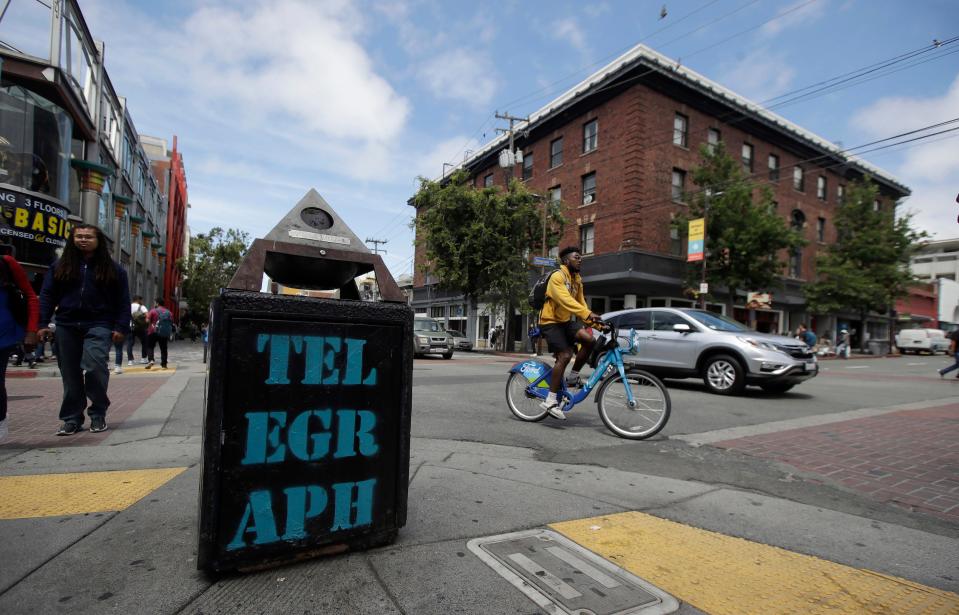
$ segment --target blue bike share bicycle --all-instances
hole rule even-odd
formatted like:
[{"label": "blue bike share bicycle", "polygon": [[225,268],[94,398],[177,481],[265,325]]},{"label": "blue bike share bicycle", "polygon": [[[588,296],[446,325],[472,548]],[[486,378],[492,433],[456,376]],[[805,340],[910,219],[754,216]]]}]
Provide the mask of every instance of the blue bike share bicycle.
[{"label": "blue bike share bicycle", "polygon": [[[589,360],[594,372],[578,392],[567,389],[564,379],[561,391],[557,394],[562,410],[566,412],[588,397],[591,391],[598,386],[596,401],[600,417],[607,428],[620,437],[639,440],[648,438],[658,433],[667,423],[670,415],[671,403],[667,389],[657,377],[643,370],[627,369],[623,361],[623,352],[635,353],[638,349],[635,331],[630,331],[626,350],[620,349],[617,327],[604,323],[595,323],[595,327],[604,331],[595,342]],[[548,414],[540,405],[548,394],[552,367],[538,360],[526,360],[511,366],[506,388],[506,400],[511,413],[522,421],[535,422],[543,420]]]}]

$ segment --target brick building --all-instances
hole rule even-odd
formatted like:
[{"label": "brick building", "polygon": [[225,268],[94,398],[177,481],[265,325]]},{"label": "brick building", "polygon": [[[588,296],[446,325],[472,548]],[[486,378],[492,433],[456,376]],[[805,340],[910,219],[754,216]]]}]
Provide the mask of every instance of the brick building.
[{"label": "brick building", "polygon": [[167,213],[163,244],[165,248],[163,263],[164,270],[162,295],[174,315],[175,320],[180,321],[182,274],[177,265],[179,259],[185,257],[189,239],[186,223],[187,219],[188,197],[186,176],[182,154],[178,150],[177,138],[174,134],[171,150],[165,139],[143,135],[139,135],[150,161],[151,169],[167,205]]},{"label": "brick building", "polygon": [[[807,239],[808,245],[790,256],[783,289],[739,289],[736,306],[745,304],[745,291],[774,291],[773,307],[758,314],[759,329],[783,333],[810,319],[801,290],[804,282],[813,278],[816,251],[836,240],[835,216],[846,183],[869,174],[878,184],[881,196],[875,207],[895,207],[898,200],[909,194],[909,189],[883,171],[844,153],[839,147],[773,113],[640,44],[530,116],[527,122],[515,126],[515,148],[523,153],[523,162],[514,168],[500,169],[497,158],[509,141],[503,134],[462,163],[476,186],[505,186],[510,174],[523,178],[532,191],[563,202],[567,225],[559,245],[579,245],[584,255],[583,276],[587,301],[596,313],[631,307],[692,305],[681,283],[685,265],[685,245],[670,225],[673,216],[685,208],[681,193],[694,189],[688,175],[699,163],[699,148],[704,144],[722,142],[730,155],[741,160],[746,171],[772,187],[778,212]],[[423,253],[418,251],[413,303],[416,311],[446,320],[455,328],[464,328],[475,341],[483,338],[491,322],[483,313],[467,314],[463,299],[442,290],[422,273]],[[870,332],[872,339],[889,339],[887,318],[859,324],[855,313],[814,316],[813,325],[818,334],[832,337],[839,324]],[[513,330],[526,331],[518,316]],[[718,303],[709,309],[725,311]],[[739,308],[733,316],[743,318]]]}]

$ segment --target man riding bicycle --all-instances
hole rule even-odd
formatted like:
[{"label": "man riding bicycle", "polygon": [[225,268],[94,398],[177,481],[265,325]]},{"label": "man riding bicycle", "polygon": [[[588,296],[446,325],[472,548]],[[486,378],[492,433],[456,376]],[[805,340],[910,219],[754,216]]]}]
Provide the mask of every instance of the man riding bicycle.
[{"label": "man riding bicycle", "polygon": [[569,246],[560,251],[561,268],[550,277],[546,292],[546,300],[539,319],[542,336],[546,339],[549,351],[554,354],[556,361],[551,377],[549,394],[541,406],[553,417],[564,421],[566,417],[557,398],[566,368],[573,356],[576,343],[581,344],[567,381],[567,387],[580,386],[579,371],[587,360],[594,342],[590,331],[583,326],[583,321],[590,323],[602,320],[600,316],[592,312],[586,304],[580,272],[582,257],[578,247]]}]

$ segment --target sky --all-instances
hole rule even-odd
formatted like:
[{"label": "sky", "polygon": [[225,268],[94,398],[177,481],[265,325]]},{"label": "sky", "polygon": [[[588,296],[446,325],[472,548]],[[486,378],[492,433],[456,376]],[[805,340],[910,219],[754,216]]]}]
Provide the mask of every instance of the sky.
[{"label": "sky", "polygon": [[[953,0],[715,0],[688,1],[466,0],[271,0],[259,2],[218,0],[79,0],[92,36],[105,42],[105,64],[118,95],[125,96],[138,132],[170,139],[175,134],[185,162],[190,204],[188,223],[194,235],[216,226],[245,230],[253,237],[263,236],[313,187],[361,239],[383,239],[384,260],[394,276],[413,273],[413,234],[409,226],[415,210],[406,203],[418,188],[418,177],[439,178],[446,163],[455,164],[496,136],[496,111],[525,117],[640,42],[757,103],[959,35],[959,8]],[[959,42],[895,66],[901,70],[773,109],[787,119],[847,149],[959,116],[959,52]],[[896,177],[913,191],[899,211],[914,213],[913,225],[939,239],[958,237],[959,131],[861,156]]]}]

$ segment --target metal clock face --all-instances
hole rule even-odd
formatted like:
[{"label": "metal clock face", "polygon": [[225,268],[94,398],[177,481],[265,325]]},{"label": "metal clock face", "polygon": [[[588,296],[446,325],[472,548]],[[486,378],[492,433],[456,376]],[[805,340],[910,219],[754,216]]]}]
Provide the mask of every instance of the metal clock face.
[{"label": "metal clock face", "polygon": [[332,216],[320,208],[314,207],[309,207],[302,210],[300,216],[303,221],[312,228],[319,230],[323,230],[331,228],[333,224]]}]

